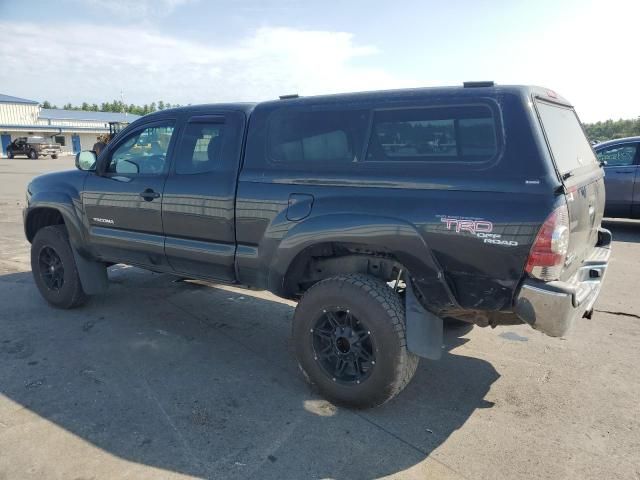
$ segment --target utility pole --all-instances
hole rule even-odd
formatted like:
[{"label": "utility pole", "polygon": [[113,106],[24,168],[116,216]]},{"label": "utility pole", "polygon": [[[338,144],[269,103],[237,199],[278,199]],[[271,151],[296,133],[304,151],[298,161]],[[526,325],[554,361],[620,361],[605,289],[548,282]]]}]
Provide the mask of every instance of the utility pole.
[{"label": "utility pole", "polygon": [[127,112],[125,107],[123,90],[121,89],[120,93],[122,108],[122,113],[126,114],[125,115],[125,118],[128,114],[128,112]]}]

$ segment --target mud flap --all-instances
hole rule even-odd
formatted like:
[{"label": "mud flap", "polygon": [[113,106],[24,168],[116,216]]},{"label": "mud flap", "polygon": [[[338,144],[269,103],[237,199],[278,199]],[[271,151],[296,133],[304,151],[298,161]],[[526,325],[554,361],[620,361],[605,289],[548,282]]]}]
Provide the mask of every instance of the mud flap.
[{"label": "mud flap", "polygon": [[407,347],[409,351],[421,357],[433,360],[438,360],[442,357],[443,334],[443,320],[424,309],[415,295],[412,288],[411,282],[407,280],[405,298],[406,333]]},{"label": "mud flap", "polygon": [[72,246],[71,248],[76,264],[83,291],[89,295],[93,295],[102,293],[106,291],[108,287],[108,279],[106,266],[104,263],[86,259],[76,251],[76,249]]}]

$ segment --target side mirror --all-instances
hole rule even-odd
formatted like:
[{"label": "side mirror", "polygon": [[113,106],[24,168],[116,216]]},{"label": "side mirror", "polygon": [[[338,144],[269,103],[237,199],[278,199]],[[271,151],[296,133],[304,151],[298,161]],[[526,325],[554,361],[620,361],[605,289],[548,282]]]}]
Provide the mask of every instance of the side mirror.
[{"label": "side mirror", "polygon": [[606,160],[600,160],[599,162],[599,166],[602,168],[606,167],[608,164]]},{"label": "side mirror", "polygon": [[97,157],[94,151],[85,150],[80,152],[76,155],[75,162],[76,168],[83,171],[87,171],[94,170],[97,161]]}]

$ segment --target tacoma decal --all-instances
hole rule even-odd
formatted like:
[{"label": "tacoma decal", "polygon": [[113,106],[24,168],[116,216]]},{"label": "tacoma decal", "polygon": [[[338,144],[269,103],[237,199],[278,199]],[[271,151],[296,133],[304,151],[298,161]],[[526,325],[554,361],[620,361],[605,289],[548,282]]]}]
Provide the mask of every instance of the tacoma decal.
[{"label": "tacoma decal", "polygon": [[101,218],[93,217],[92,219],[94,222],[108,224],[114,224],[114,220],[110,219]]}]

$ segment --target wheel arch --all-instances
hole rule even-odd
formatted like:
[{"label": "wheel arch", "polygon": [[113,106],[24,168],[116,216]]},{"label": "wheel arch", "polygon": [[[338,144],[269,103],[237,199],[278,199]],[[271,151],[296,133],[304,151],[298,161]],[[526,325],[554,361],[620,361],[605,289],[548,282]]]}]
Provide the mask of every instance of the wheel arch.
[{"label": "wheel arch", "polygon": [[29,206],[25,211],[24,218],[24,229],[27,240],[31,243],[37,232],[42,228],[52,225],[57,225],[61,224],[65,226],[71,243],[75,248],[82,244],[82,223],[77,213],[72,198],[63,193],[50,192],[46,194],[38,194],[31,198]]},{"label": "wheel arch", "polygon": [[[289,230],[276,247],[269,268],[268,286],[271,291],[286,298],[294,298],[318,281],[335,274],[364,273],[388,280],[391,273],[403,268],[413,276],[420,278],[430,278],[440,283],[440,268],[424,239],[414,226],[401,219],[371,215],[331,214],[309,218]],[[314,272],[309,269],[319,265],[323,271]]]},{"label": "wheel arch", "polygon": [[39,230],[45,227],[53,225],[64,225],[65,223],[64,219],[59,210],[51,207],[37,207],[29,211],[25,219],[25,233],[27,240],[31,243]]},{"label": "wheel arch", "polygon": [[291,261],[282,279],[282,294],[289,298],[295,297],[309,289],[314,284],[326,278],[340,274],[364,274],[376,277],[386,281],[392,280],[399,270],[406,270],[406,268],[393,253],[384,247],[374,244],[337,241],[315,243],[302,249]]}]

